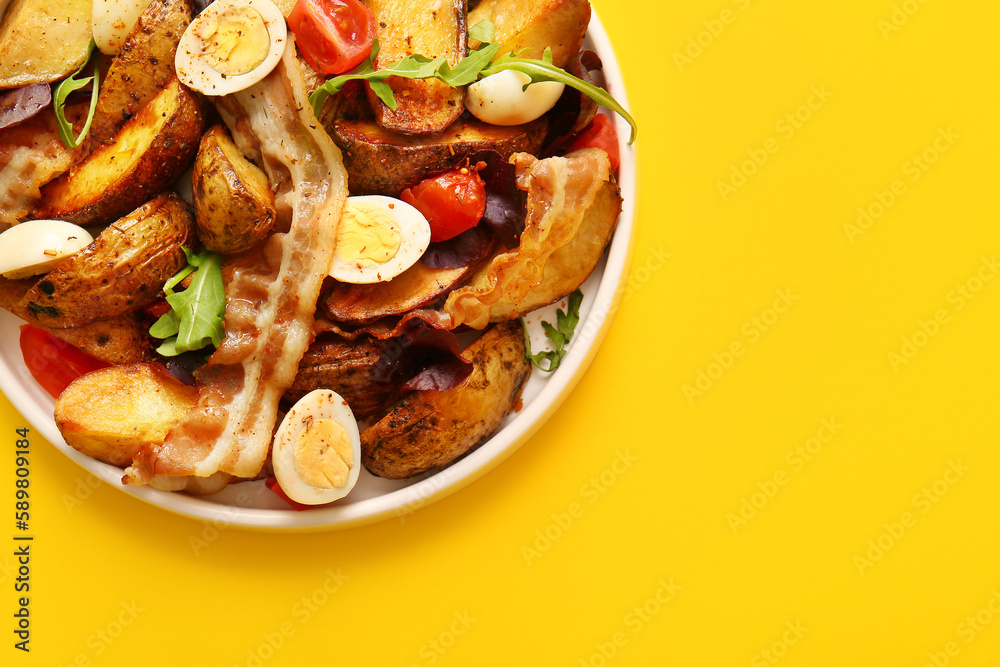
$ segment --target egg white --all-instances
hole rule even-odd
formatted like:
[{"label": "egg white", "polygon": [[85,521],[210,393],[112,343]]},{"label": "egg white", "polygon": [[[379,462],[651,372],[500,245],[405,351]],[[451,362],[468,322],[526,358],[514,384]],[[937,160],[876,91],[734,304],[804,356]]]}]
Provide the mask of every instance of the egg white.
[{"label": "egg white", "polygon": [[[287,26],[280,10],[271,0],[216,0],[200,14],[194,18],[180,39],[175,58],[175,69],[181,82],[193,89],[210,96],[221,96],[242,90],[260,81],[276,67],[284,50],[287,39]],[[249,72],[235,75],[226,75],[213,68],[202,54],[202,40],[199,34],[205,25],[218,19],[219,15],[239,6],[250,7],[262,16],[269,40],[269,48],[263,61]]]},{"label": "egg white", "polygon": [[72,223],[59,220],[42,220],[23,221],[0,234],[0,274],[6,278],[15,279],[44,274],[64,259],[84,248],[94,241],[92,235],[84,229]]},{"label": "egg white", "polygon": [[377,195],[347,197],[345,209],[352,206],[370,206],[378,209],[385,215],[392,218],[399,229],[401,237],[400,246],[395,255],[383,263],[366,267],[362,267],[346,262],[335,256],[329,275],[340,282],[359,284],[366,284],[389,281],[416,263],[429,246],[431,233],[429,224],[424,216],[413,206],[393,197]]},{"label": "egg white", "polygon": [[517,125],[530,122],[540,117],[552,108],[561,96],[565,86],[561,83],[549,81],[530,83],[531,79],[529,75],[515,70],[504,70],[486,77],[468,86],[465,98],[465,107],[478,119],[486,123],[503,126]]},{"label": "egg white", "polygon": [[[299,503],[313,505],[329,503],[347,495],[357,482],[361,466],[360,432],[352,411],[344,399],[334,391],[327,389],[317,389],[305,395],[286,414],[276,433],[272,449],[272,462],[274,473],[280,487],[289,498]],[[331,419],[343,427],[350,443],[354,461],[350,468],[348,480],[344,487],[324,489],[311,486],[300,477],[295,466],[295,443],[299,435],[312,420]]]},{"label": "egg white", "polygon": [[92,30],[95,43],[101,52],[108,55],[116,55],[134,28],[139,18],[151,2],[151,0],[93,0]]}]

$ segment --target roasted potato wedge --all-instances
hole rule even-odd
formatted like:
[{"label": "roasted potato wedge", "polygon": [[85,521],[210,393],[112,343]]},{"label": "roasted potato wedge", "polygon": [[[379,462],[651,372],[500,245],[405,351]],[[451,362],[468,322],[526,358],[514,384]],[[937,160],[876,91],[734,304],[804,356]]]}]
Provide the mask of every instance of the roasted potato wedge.
[{"label": "roasted potato wedge", "polygon": [[42,202],[34,217],[63,219],[82,225],[107,223],[117,219],[166,189],[188,168],[195,155],[203,128],[203,116],[197,99],[175,78],[115,135],[113,143],[100,146],[81,163],[42,189]]},{"label": "roasted potato wedge", "polygon": [[179,39],[191,20],[191,0],[152,0],[138,20],[134,29],[112,60],[109,70],[101,84],[99,97],[90,135],[99,143],[109,142],[122,126],[165,87],[174,75],[174,59]]},{"label": "roasted potato wedge", "polygon": [[332,289],[321,297],[320,308],[324,315],[334,321],[362,324],[372,322],[382,317],[402,314],[429,303],[449,291],[471,273],[473,267],[461,267],[453,269],[431,269],[419,261],[408,269],[388,282],[368,284],[353,284],[334,282]]},{"label": "roasted potato wedge", "polygon": [[179,423],[196,402],[198,390],[175,379],[158,364],[137,364],[125,366],[114,366],[89,373],[72,382],[56,401],[54,415],[56,424],[68,444],[86,455],[109,464],[123,467],[130,464],[141,446],[162,443],[168,432]]},{"label": "roasted potato wedge", "polygon": [[35,83],[52,83],[77,70],[85,60],[91,36],[91,21],[93,0],[13,0],[3,17],[0,27],[0,89],[14,88]]},{"label": "roasted potato wedge", "polygon": [[27,309],[20,306],[25,294],[38,280],[34,278],[15,281],[0,278],[0,307],[86,352],[92,356],[113,365],[128,364],[146,361],[152,358],[147,335],[137,314],[132,313],[107,320],[97,321],[81,327],[69,329],[56,329],[42,325],[36,322]]},{"label": "roasted potato wedge", "polygon": [[547,121],[543,118],[528,124],[505,127],[489,125],[473,119],[459,121],[437,135],[423,136],[407,136],[386,130],[371,120],[348,121],[343,119],[332,126],[331,136],[341,149],[349,176],[349,186],[352,194],[379,194],[397,197],[405,189],[414,185],[428,173],[445,169],[457,164],[465,155],[487,149],[497,151],[505,160],[517,152],[536,153],[542,146],[548,127]]},{"label": "roasted potato wedge", "polygon": [[447,391],[418,391],[401,400],[386,416],[361,434],[362,460],[366,468],[375,475],[391,478],[405,478],[450,463],[489,437],[516,405],[530,370],[530,365],[525,359],[524,337],[519,320],[496,325],[471,344],[462,354],[474,364],[472,374],[459,386]]},{"label": "roasted potato wedge", "polygon": [[321,388],[332,389],[347,401],[356,418],[361,419],[385,412],[399,397],[400,382],[393,383],[377,380],[376,371],[393,341],[380,341],[367,336],[360,336],[352,341],[337,338],[313,343],[300,361],[298,372],[292,385],[285,393],[284,398],[293,403],[311,391]]},{"label": "roasted potato wedge", "polygon": [[202,137],[193,171],[193,186],[199,239],[208,249],[225,254],[235,254],[247,249],[264,238],[273,226],[276,214],[275,199],[264,172],[246,159],[240,152],[222,125],[216,125]]},{"label": "roasted potato wedge", "polygon": [[[375,18],[380,49],[373,64],[377,70],[412,54],[419,54],[432,58],[444,56],[451,66],[455,66],[467,53],[466,0],[368,0],[367,5]],[[390,77],[387,81],[392,89],[396,103],[396,110],[390,109],[369,89],[369,99],[379,124],[388,129],[405,134],[430,134],[442,131],[455,121],[464,112],[464,90],[453,88],[436,79],[413,80]]]},{"label": "roasted potato wedge", "polygon": [[93,243],[62,261],[51,271],[39,280],[25,296],[20,305],[39,323],[54,328],[73,328],[133,311],[159,298],[164,282],[185,266],[186,260],[182,247],[193,247],[195,236],[194,219],[185,202],[173,193],[164,193],[105,229]]},{"label": "roasted potato wedge", "polygon": [[571,242],[554,252],[546,262],[541,282],[525,295],[518,298],[507,295],[500,298],[490,310],[491,321],[496,322],[509,320],[564,298],[580,286],[594,270],[616,226],[621,209],[622,200],[617,186],[612,180],[604,184],[586,213],[578,231]]},{"label": "roasted potato wedge", "polygon": [[[552,48],[553,64],[563,68],[572,56],[579,52],[590,20],[591,10],[589,0],[483,0],[468,15],[469,26],[484,20],[490,20],[496,27],[494,40],[501,46],[499,53],[523,53],[523,57],[541,58],[545,48]],[[479,42],[471,42],[470,47],[478,48]]]}]

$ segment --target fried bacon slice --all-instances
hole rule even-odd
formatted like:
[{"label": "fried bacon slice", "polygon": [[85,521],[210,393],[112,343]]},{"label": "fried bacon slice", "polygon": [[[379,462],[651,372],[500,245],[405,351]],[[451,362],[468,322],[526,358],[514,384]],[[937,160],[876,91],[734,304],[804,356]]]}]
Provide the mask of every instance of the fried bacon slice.
[{"label": "fried bacon slice", "polygon": [[200,399],[182,423],[171,431],[163,444],[140,450],[122,481],[129,484],[146,484],[174,490],[187,486],[186,476],[208,477],[221,471],[241,478],[255,477],[264,465],[271,441],[279,398],[293,382],[300,360],[311,341],[314,312],[322,281],[332,262],[337,226],[347,193],[347,179],[340,152],[326,134],[311,111],[293,43],[289,40],[280,65],[260,83],[225,98],[219,109],[228,126],[252,133],[270,176],[280,176],[290,187],[284,197],[293,212],[289,232],[273,234],[265,244],[236,257],[226,269],[230,276],[226,289],[226,335],[221,345],[197,375]]},{"label": "fried bacon slice", "polygon": [[511,159],[515,166],[518,187],[528,192],[526,225],[518,247],[495,256],[472,277],[468,285],[453,291],[442,308],[452,328],[464,324],[480,330],[488,325],[500,301],[515,301],[524,297],[542,282],[546,264],[553,254],[573,241],[584,224],[586,215],[604,186],[611,178],[610,165],[605,151],[593,148],[577,151],[565,157],[553,157],[540,160],[527,153],[516,153]]}]

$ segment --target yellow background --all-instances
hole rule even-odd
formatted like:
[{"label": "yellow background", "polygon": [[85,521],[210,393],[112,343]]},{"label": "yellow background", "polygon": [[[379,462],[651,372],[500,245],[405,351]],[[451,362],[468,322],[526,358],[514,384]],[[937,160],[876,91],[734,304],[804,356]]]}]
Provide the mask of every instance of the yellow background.
[{"label": "yellow background", "polygon": [[[631,290],[591,368],[557,414],[515,454],[476,483],[405,518],[338,532],[303,535],[256,534],[175,517],[101,485],[89,492],[81,469],[50,448],[34,446],[33,632],[30,656],[13,650],[13,557],[0,555],[2,664],[377,665],[943,665],[995,667],[1000,659],[1000,574],[998,414],[1000,280],[984,280],[1000,247],[998,220],[997,4],[964,0],[805,2],[801,0],[687,0],[679,2],[594,0],[620,59],[639,129],[641,188]],[[878,212],[879,198],[889,203],[862,233],[852,233],[859,207]],[[13,456],[3,456],[0,487],[12,487]],[[22,420],[3,400],[0,423],[13,427]],[[938,153],[924,171],[911,160]],[[980,290],[963,304],[957,287]],[[742,183],[723,198],[718,183]]]}]

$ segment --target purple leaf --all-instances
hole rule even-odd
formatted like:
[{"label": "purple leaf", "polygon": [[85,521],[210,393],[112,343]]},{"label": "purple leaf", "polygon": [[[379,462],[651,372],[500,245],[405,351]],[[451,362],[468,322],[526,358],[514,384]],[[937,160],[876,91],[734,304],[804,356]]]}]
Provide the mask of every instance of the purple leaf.
[{"label": "purple leaf", "polygon": [[515,167],[494,151],[484,150],[468,156],[470,166],[485,165],[478,171],[486,187],[486,210],[480,224],[485,225],[508,250],[518,246],[520,235],[524,228],[526,213],[526,193],[517,187]]},{"label": "purple leaf", "polygon": [[[546,157],[559,154],[570,144],[577,134],[587,126],[597,114],[598,104],[588,96],[574,89],[567,87],[560,99],[550,113],[552,119],[546,144],[541,154]],[[566,71],[582,80],[599,86],[590,72],[603,69],[603,65],[599,57],[593,51],[585,50],[580,52],[567,63]]]},{"label": "purple leaf", "polygon": [[17,124],[37,114],[51,103],[51,87],[45,83],[38,83],[12,90],[0,95],[0,129]]},{"label": "purple leaf", "polygon": [[449,240],[431,243],[421,258],[424,265],[433,269],[452,269],[466,266],[480,260],[490,252],[493,246],[493,236],[478,225]]},{"label": "purple leaf", "polygon": [[394,384],[406,377],[410,378],[403,386],[404,395],[414,390],[447,390],[459,384],[472,372],[472,363],[462,357],[458,341],[453,332],[421,324],[395,340],[397,344],[388,346],[375,370],[374,379],[379,384]]}]

